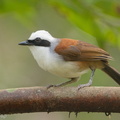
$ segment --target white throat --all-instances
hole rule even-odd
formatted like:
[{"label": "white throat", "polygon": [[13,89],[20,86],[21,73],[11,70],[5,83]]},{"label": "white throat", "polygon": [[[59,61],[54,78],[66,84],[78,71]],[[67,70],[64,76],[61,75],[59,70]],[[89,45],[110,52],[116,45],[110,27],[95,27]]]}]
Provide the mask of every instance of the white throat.
[{"label": "white throat", "polygon": [[46,72],[51,61],[55,61],[52,59],[54,59],[53,54],[55,53],[51,53],[52,51],[51,52],[50,47],[45,47],[33,46],[28,47],[30,48],[30,50],[32,53],[35,59],[41,68],[45,70]]}]

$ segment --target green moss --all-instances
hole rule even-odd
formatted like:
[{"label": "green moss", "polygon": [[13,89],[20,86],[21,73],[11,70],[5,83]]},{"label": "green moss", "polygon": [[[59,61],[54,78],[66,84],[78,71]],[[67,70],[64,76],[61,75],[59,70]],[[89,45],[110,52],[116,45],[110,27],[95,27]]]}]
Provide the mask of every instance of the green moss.
[{"label": "green moss", "polygon": [[15,91],[16,89],[17,88],[13,88],[5,90],[10,93]]}]

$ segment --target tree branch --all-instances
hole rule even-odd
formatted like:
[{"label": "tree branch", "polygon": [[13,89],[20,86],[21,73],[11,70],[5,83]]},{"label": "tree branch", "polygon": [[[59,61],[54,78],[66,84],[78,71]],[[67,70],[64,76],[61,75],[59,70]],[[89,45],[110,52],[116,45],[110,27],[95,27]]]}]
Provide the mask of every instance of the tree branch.
[{"label": "tree branch", "polygon": [[29,88],[18,88],[14,89],[0,90],[0,114],[10,114],[19,113],[38,112],[48,112],[59,111],[78,112],[84,112],[82,111],[91,112],[105,112],[109,113],[110,112],[114,112],[119,113],[120,111],[120,87],[89,87],[83,88],[78,91],[76,87],[65,87],[55,88],[51,88],[47,90],[46,87],[33,87]]}]

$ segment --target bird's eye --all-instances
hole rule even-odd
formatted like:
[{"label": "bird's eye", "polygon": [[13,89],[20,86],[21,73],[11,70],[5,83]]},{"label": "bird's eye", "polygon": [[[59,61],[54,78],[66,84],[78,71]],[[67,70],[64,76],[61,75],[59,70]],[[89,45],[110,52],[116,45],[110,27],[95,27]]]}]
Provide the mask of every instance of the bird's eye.
[{"label": "bird's eye", "polygon": [[41,41],[41,37],[40,39],[39,37],[35,39],[35,42],[40,42]]}]

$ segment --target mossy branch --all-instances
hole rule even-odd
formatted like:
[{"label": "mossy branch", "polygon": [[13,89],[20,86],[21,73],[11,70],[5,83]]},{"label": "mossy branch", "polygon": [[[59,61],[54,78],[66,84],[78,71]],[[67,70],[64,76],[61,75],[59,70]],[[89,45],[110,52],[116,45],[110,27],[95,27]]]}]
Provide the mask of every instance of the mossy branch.
[{"label": "mossy branch", "polygon": [[46,89],[46,87],[31,87],[27,88],[20,88],[12,89],[0,90],[0,114],[10,114],[21,113],[40,112],[52,112],[57,111],[80,112],[84,112],[82,111],[89,112],[103,112],[108,113],[112,112],[119,113],[120,111],[120,87],[89,87],[83,88],[79,90],[78,91],[76,87],[63,87]]}]

